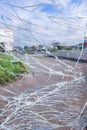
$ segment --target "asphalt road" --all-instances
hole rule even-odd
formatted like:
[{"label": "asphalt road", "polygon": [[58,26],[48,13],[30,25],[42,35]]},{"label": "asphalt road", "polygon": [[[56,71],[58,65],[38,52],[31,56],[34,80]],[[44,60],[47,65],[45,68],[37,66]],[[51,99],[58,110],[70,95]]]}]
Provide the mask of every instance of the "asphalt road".
[{"label": "asphalt road", "polygon": [[79,60],[87,63],[87,51],[70,51],[72,52],[68,51],[60,51],[58,52],[53,52],[52,54],[59,57],[73,60],[77,61],[79,58]]}]

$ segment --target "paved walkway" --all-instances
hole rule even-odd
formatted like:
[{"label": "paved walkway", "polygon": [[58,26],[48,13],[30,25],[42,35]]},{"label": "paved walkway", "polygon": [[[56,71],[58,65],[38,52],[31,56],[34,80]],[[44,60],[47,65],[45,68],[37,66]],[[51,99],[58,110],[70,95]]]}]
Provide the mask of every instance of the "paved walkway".
[{"label": "paved walkway", "polygon": [[[73,62],[65,60],[65,61],[60,63],[54,59],[45,57],[37,59],[30,58],[31,67],[33,64],[33,67],[35,68],[31,69],[32,74],[26,75],[21,79],[10,84],[4,87],[0,87],[0,112],[1,110],[0,119],[1,128],[0,130],[21,130],[23,129],[36,130],[79,130],[87,125],[86,107],[87,93],[87,89],[86,80],[84,80],[84,75],[86,67],[86,64],[80,64],[78,65],[78,69],[75,70],[71,69],[75,66],[75,62]],[[79,73],[83,71],[83,74]]]}]

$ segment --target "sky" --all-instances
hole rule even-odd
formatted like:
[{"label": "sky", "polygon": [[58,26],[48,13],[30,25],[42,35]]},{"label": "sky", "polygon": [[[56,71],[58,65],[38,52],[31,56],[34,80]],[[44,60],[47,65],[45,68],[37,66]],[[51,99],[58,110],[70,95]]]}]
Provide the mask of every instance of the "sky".
[{"label": "sky", "polygon": [[29,46],[33,45],[42,44],[49,44],[55,42],[60,42],[61,44],[70,45],[75,45],[84,41],[84,35],[87,29],[86,27],[87,19],[87,9],[86,4],[87,6],[87,0],[25,0],[0,0],[0,28],[2,29],[9,28],[13,30],[14,32],[14,44],[17,45],[19,44],[24,46],[25,45],[29,45]]}]

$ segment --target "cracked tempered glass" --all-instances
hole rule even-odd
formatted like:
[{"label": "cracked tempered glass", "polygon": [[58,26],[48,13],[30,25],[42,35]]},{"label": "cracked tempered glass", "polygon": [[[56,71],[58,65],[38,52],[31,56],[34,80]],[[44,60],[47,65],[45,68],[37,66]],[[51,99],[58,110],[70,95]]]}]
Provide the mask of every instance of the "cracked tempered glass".
[{"label": "cracked tempered glass", "polygon": [[[1,0],[0,3],[0,46],[4,52],[0,51],[0,61],[3,61],[2,54],[5,54],[13,57],[13,60],[4,60],[8,63],[10,62],[15,63],[18,61],[23,62],[23,64],[27,65],[29,72],[28,74],[21,74],[18,76],[8,70],[0,65],[0,69],[5,71],[15,77],[15,81],[9,83],[1,76],[0,79],[6,84],[2,85],[0,83],[0,130],[87,130],[87,48],[84,48],[84,37],[86,37],[87,10],[86,7],[87,1],[83,0],[83,1],[79,0],[75,1],[69,0],[33,0],[18,0]],[[74,46],[79,43],[83,43],[80,50],[76,50],[68,51],[60,50],[57,52],[52,52],[49,50],[49,46],[52,46],[52,43],[57,43],[60,42],[62,46]],[[33,48],[33,51],[28,54],[25,48],[28,47]],[[4,41],[7,45],[9,40],[9,45],[3,47]],[[11,49],[11,44],[15,50]],[[43,46],[43,48],[39,48]],[[5,30],[5,32],[2,31]]]}]

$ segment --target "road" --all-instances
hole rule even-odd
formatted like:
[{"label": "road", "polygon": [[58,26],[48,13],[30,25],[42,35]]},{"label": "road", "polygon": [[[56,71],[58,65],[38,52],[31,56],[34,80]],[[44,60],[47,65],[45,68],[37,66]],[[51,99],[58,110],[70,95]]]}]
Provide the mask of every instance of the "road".
[{"label": "road", "polygon": [[0,121],[1,127],[0,125],[0,130],[80,130],[84,129],[84,130],[87,125],[87,84],[87,78],[86,73],[87,75],[87,69],[86,71],[87,65],[84,63],[78,63],[76,66],[76,62],[73,62],[68,60],[64,60],[56,59],[49,57],[45,57],[41,55],[31,56],[33,55],[24,55],[24,56],[20,58],[28,65],[30,70],[30,74],[24,76],[23,78],[13,82],[3,87],[0,87]]}]

